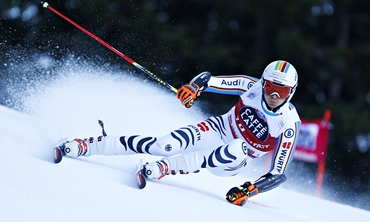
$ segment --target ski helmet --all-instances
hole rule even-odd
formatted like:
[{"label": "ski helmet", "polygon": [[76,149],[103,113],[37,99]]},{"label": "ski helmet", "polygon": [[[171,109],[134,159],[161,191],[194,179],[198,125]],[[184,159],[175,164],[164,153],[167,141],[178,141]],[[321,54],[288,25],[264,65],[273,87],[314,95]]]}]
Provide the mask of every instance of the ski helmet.
[{"label": "ski helmet", "polygon": [[295,91],[298,83],[298,76],[295,68],[289,63],[285,61],[279,60],[271,63],[266,67],[262,75],[263,88],[264,92],[268,93],[268,94],[272,95],[276,94],[280,98],[291,98]]}]

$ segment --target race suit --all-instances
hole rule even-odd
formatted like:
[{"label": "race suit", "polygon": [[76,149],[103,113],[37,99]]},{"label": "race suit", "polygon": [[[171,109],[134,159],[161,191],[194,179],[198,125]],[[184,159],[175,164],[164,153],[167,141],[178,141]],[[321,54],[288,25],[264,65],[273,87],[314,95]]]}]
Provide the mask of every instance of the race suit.
[{"label": "race suit", "polygon": [[263,100],[262,81],[255,78],[243,75],[236,75],[232,76],[211,76],[203,92],[219,93],[240,96],[239,102],[225,114],[218,116],[211,117],[203,121],[188,125],[173,131],[161,137],[135,136],[125,136],[117,137],[108,135],[105,139],[105,155],[125,155],[143,153],[167,157],[179,154],[184,156],[188,167],[187,172],[195,172],[202,168],[206,168],[212,173],[218,176],[232,176],[238,174],[249,161],[273,151],[270,171],[254,183],[261,193],[276,187],[286,180],[284,173],[292,159],[299,135],[300,119],[294,106],[288,101],[275,112],[270,111]]}]

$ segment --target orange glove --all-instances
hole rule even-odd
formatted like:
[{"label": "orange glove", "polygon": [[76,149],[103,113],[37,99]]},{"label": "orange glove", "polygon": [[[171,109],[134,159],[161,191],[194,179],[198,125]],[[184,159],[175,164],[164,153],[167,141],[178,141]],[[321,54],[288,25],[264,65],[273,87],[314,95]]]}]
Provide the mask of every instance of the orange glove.
[{"label": "orange glove", "polygon": [[229,190],[226,195],[226,200],[233,204],[241,206],[245,204],[249,198],[258,194],[258,189],[255,185],[250,183],[251,182],[245,182],[244,184],[238,187],[234,187]]},{"label": "orange glove", "polygon": [[196,83],[192,82],[190,82],[190,83],[183,86],[178,89],[177,93],[177,97],[185,107],[190,108],[193,104],[194,100],[196,100],[197,96],[199,96],[201,92],[200,89],[200,88]]}]

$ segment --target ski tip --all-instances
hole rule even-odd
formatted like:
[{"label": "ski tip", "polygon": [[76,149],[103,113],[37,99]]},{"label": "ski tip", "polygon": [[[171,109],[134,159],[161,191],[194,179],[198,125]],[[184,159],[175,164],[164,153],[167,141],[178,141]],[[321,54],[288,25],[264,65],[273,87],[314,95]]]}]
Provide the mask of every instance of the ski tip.
[{"label": "ski tip", "polygon": [[281,209],[277,206],[275,206],[264,204],[259,202],[253,201],[249,199],[248,199],[247,203],[248,203],[260,206],[266,208],[277,210]]},{"label": "ski tip", "polygon": [[137,184],[139,189],[141,189],[145,188],[146,184],[146,179],[144,174],[143,173],[143,161],[144,160],[140,159],[138,164],[137,167],[138,167],[136,172]]},{"label": "ski tip", "polygon": [[63,156],[61,150],[57,147],[55,147],[54,150],[54,163],[56,164],[61,162]]},{"label": "ski tip", "polygon": [[62,146],[67,142],[67,138],[61,138],[57,146],[53,148],[55,149],[53,150],[54,154],[54,163],[56,164],[60,162],[61,162],[62,159],[65,154],[62,152],[61,147]]},{"label": "ski tip", "polygon": [[145,188],[146,184],[146,180],[144,176],[144,175],[141,174],[141,171],[139,171],[136,173],[138,185],[139,190],[140,189],[141,189]]}]

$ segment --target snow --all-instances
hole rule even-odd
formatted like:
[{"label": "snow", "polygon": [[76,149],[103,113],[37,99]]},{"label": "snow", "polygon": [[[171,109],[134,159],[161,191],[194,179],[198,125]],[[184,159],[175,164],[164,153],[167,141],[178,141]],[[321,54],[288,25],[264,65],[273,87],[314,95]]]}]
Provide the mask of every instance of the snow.
[{"label": "snow", "polygon": [[112,71],[86,70],[82,68],[79,72],[71,71],[65,72],[51,79],[38,82],[34,88],[18,89],[19,95],[14,95],[18,100],[16,107],[21,112],[0,105],[0,215],[1,221],[175,221],[295,221],[370,221],[370,212],[287,189],[282,186],[252,198],[256,202],[272,207],[267,207],[256,204],[247,204],[242,207],[229,204],[225,199],[225,193],[232,187],[260,176],[254,174],[262,167],[259,161],[249,163],[244,172],[234,177],[217,177],[204,170],[196,174],[168,176],[159,181],[148,181],[146,189],[140,190],[136,187],[134,171],[140,158],[151,162],[160,158],[147,155],[115,156],[94,156],[75,159],[65,157],[60,164],[54,164],[52,150],[61,138],[81,138],[101,135],[101,130],[97,123],[99,119],[104,120],[107,134],[118,135],[132,135],[137,134],[159,136],[184,125],[201,120],[207,117],[200,109],[200,102],[190,109],[183,108],[173,94],[154,82],[135,77],[135,73],[116,73]]}]

